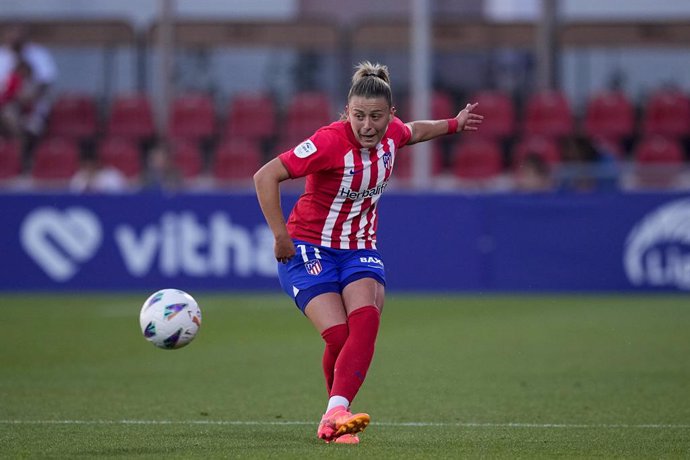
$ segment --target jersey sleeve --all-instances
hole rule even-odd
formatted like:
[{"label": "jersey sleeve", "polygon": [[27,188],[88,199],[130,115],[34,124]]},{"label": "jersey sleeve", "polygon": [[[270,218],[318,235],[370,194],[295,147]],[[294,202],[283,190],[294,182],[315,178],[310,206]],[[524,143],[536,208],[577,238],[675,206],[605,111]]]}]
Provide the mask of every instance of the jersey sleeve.
[{"label": "jersey sleeve", "polygon": [[397,148],[405,147],[412,137],[412,133],[409,127],[405,124],[399,118],[395,117],[392,121],[389,126],[388,131],[389,136],[393,139]]},{"label": "jersey sleeve", "polygon": [[291,178],[297,178],[306,176],[310,174],[329,169],[332,165],[334,157],[332,150],[336,141],[333,136],[324,130],[319,130],[312,136],[295,147],[280,154],[278,157],[288,171]]}]

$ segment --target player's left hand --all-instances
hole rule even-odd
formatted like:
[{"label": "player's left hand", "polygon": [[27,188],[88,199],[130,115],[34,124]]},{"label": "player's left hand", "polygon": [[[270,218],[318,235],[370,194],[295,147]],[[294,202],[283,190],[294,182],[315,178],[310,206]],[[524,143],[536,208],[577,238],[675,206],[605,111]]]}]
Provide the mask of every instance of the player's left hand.
[{"label": "player's left hand", "polygon": [[456,118],[458,121],[458,125],[457,132],[464,131],[476,131],[483,120],[484,116],[473,112],[476,107],[477,107],[478,103],[470,104],[468,103],[465,108],[460,111]]}]

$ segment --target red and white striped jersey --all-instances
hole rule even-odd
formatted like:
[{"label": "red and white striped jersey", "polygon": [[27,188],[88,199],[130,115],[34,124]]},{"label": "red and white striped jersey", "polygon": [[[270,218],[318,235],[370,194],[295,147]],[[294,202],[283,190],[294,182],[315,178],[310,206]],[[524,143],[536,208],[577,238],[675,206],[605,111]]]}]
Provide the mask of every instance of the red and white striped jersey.
[{"label": "red and white striped jersey", "polygon": [[293,179],[306,176],[305,191],[292,210],[287,225],[290,237],[319,245],[339,249],[376,249],[377,203],[386,188],[392,171],[398,149],[406,145],[412,135],[409,129],[397,116],[391,121],[381,142],[374,148],[362,148],[356,138],[348,121],[335,122],[318,130],[309,138],[293,149],[283,153],[279,157]]}]

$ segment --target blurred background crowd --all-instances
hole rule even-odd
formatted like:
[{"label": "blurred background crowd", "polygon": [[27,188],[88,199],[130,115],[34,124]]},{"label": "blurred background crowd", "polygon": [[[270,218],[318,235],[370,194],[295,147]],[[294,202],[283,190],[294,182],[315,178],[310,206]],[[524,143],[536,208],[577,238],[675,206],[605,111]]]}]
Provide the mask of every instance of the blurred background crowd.
[{"label": "blurred background crowd", "polygon": [[486,120],[480,132],[440,139],[420,153],[423,162],[404,151],[396,165],[395,187],[487,192],[504,191],[618,191],[690,189],[690,3],[667,0],[578,0],[397,0],[339,2],[331,0],[208,0],[80,1],[0,1],[0,188],[5,191],[58,189],[79,192],[124,192],[144,189],[163,190],[248,189],[252,174],[266,161],[300,142],[317,128],[337,119],[343,110],[352,67],[360,60],[380,61],[391,68],[397,113],[403,120],[453,117],[466,102],[477,102]]}]

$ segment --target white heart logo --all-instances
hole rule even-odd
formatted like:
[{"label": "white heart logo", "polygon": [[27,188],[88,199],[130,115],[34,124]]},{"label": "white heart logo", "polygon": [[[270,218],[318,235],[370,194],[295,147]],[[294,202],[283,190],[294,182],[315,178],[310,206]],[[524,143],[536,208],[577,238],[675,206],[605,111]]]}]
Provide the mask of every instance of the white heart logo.
[{"label": "white heart logo", "polygon": [[99,247],[102,239],[102,230],[98,218],[89,210],[82,208],[69,208],[63,211],[54,208],[46,207],[33,210],[23,221],[20,231],[20,239],[23,248],[44,271],[49,276],[57,281],[66,281],[75,275],[79,269],[78,264],[89,260],[95,253]]}]

